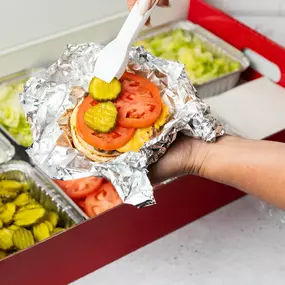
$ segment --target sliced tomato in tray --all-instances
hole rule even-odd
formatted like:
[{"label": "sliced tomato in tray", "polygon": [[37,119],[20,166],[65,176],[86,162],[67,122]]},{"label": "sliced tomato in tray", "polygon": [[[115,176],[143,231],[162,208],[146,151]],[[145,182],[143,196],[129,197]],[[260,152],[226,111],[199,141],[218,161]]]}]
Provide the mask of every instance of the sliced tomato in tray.
[{"label": "sliced tomato in tray", "polygon": [[85,210],[86,214],[90,217],[94,217],[118,205],[122,203],[122,201],[119,196],[112,184],[110,182],[106,182],[102,184],[102,185],[97,191],[87,196],[87,197],[85,201]]},{"label": "sliced tomato in tray", "polygon": [[143,128],[151,126],[158,118],[160,116],[162,109],[162,103],[160,95],[160,91],[158,87],[149,80],[141,76],[126,72],[120,80],[122,84],[122,91],[120,96],[115,103],[118,110],[118,125],[127,128]]},{"label": "sliced tomato in tray", "polygon": [[74,200],[75,203],[84,211],[85,211],[85,198],[78,200]]},{"label": "sliced tomato in tray", "polygon": [[103,182],[103,178],[91,177],[86,177],[88,178],[83,178],[71,180],[61,181],[63,180],[55,180],[56,184],[69,196],[73,199],[79,199],[83,198],[99,189]]}]

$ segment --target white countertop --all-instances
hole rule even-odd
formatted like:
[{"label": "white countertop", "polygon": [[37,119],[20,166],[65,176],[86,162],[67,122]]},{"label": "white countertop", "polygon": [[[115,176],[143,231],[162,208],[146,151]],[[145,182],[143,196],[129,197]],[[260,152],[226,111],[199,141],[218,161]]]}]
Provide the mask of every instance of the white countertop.
[{"label": "white countertop", "polygon": [[119,284],[132,285],[143,285],[147,284],[160,285],[224,285],[283,285],[285,281],[285,223],[285,215],[277,211],[262,210],[261,203],[252,197],[247,196],[214,212],[155,242],[73,283],[73,285],[115,285]]}]

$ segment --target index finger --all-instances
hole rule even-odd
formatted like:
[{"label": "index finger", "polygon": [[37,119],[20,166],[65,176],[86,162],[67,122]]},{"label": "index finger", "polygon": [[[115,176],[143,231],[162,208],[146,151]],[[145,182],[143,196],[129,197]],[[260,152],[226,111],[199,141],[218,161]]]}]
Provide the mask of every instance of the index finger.
[{"label": "index finger", "polygon": [[130,10],[132,9],[135,4],[137,0],[128,0],[127,3],[129,11]]},{"label": "index finger", "polygon": [[[169,0],[161,0],[158,2],[158,6],[163,7],[168,7],[169,5]],[[138,1],[140,0],[127,0],[128,8],[130,10],[131,10],[137,1]],[[152,0],[152,5],[155,1],[156,0]],[[149,8],[151,8],[150,6]]]}]

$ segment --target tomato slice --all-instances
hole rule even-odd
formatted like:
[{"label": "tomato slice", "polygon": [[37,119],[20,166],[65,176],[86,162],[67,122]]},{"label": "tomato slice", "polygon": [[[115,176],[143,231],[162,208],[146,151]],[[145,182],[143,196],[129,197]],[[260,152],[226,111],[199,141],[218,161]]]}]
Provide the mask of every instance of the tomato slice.
[{"label": "tomato slice", "polygon": [[79,200],[75,200],[76,203],[84,212],[85,208],[85,199],[81,199]]},{"label": "tomato slice", "polygon": [[85,210],[86,214],[90,217],[94,217],[118,205],[122,203],[122,201],[119,196],[112,184],[110,182],[106,182],[95,192],[87,196],[86,200],[85,201]]},{"label": "tomato slice", "polygon": [[95,192],[101,186],[103,182],[103,178],[91,177],[87,177],[89,178],[83,178],[71,180],[64,181],[60,180],[54,180],[57,185],[70,197],[73,199],[80,199],[85,197],[90,194]]},{"label": "tomato slice", "polygon": [[131,140],[135,132],[135,128],[126,128],[118,126],[111,132],[106,134],[104,133],[97,133],[93,130],[87,127],[84,121],[84,113],[91,107],[98,103],[89,96],[84,99],[84,100],[80,105],[77,114],[77,130],[80,137],[87,143],[98,149],[109,151],[107,150],[115,150],[124,146],[127,142]]},{"label": "tomato slice", "polygon": [[122,84],[122,91],[120,96],[115,104],[118,110],[118,125],[128,128],[143,128],[151,126],[157,120],[161,113],[162,109],[162,103],[159,88],[149,80],[141,76],[126,72],[120,80]]}]

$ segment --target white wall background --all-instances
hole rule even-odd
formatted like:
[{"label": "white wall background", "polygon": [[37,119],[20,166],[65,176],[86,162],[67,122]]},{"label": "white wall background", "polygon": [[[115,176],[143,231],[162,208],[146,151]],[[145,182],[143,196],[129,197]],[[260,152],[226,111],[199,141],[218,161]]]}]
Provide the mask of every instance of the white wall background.
[{"label": "white wall background", "polygon": [[126,0],[7,0],[0,0],[1,13],[0,18],[0,33],[1,37],[0,44],[0,51],[8,49],[43,37],[50,36],[97,21],[106,17],[116,15],[119,13],[126,11]]},{"label": "white wall background", "polygon": [[[58,57],[67,43],[89,41],[102,42],[110,40],[117,32],[127,13],[126,0],[8,0],[0,0],[1,13],[0,18],[0,76],[26,68],[46,64]],[[209,2],[270,37],[274,40],[285,46],[285,0],[206,0]],[[172,9],[157,9],[153,18],[155,24],[167,21],[186,18],[189,0],[173,0]]]},{"label": "white wall background", "polygon": [[[126,11],[126,0],[35,0],[0,0],[1,13],[0,20],[0,33],[1,37],[0,44],[0,51],[6,51],[17,46],[49,36],[54,36],[59,33],[66,32],[75,28],[79,28],[93,23],[106,17],[117,16]],[[285,24],[285,0],[208,0],[209,3],[213,4],[238,18],[253,25],[259,25],[265,23],[264,30],[271,32],[272,28],[276,26],[278,30],[277,33],[282,33],[282,27],[281,23]]]},{"label": "white wall background", "polygon": [[[276,16],[281,14],[285,15],[285,4],[283,0],[269,0],[271,1],[265,0],[205,0],[209,3],[213,4],[217,7],[227,12],[234,14],[241,15],[239,14],[248,15],[271,15]],[[282,10],[283,7],[283,12]]]},{"label": "white wall background", "polygon": [[285,0],[206,0],[210,3],[230,14],[239,20],[259,31],[261,33],[272,39],[285,47]]}]

